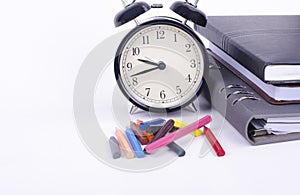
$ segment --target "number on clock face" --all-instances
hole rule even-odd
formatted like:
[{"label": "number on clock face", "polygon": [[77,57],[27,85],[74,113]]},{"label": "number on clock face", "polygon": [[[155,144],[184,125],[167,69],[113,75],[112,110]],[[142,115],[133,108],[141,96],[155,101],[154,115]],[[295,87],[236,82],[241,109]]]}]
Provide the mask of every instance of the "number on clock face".
[{"label": "number on clock face", "polygon": [[169,24],[157,24],[144,27],[137,31],[131,34],[124,45],[119,64],[120,70],[120,76],[123,86],[131,98],[145,105],[156,108],[168,108],[177,107],[187,102],[196,95],[201,85],[203,75],[204,63],[202,52],[198,42],[185,29]]}]

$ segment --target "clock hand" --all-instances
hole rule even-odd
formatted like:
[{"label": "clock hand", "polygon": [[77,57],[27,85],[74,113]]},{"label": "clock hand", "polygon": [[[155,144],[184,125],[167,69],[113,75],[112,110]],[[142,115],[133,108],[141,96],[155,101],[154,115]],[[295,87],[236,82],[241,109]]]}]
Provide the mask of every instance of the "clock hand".
[{"label": "clock hand", "polygon": [[149,60],[139,59],[137,60],[139,61],[150,65],[159,66],[160,64],[161,63],[156,63]]},{"label": "clock hand", "polygon": [[135,74],[130,76],[131,77],[137,76],[143,74],[153,71],[158,69],[163,70],[166,68],[166,64],[165,63],[161,61],[157,63],[149,61],[149,60],[137,59],[142,62],[143,62],[153,65],[157,66],[154,68],[148,69]]},{"label": "clock hand", "polygon": [[159,66],[157,67],[145,70],[130,76],[131,77],[137,76],[143,74],[156,70],[161,68]]}]

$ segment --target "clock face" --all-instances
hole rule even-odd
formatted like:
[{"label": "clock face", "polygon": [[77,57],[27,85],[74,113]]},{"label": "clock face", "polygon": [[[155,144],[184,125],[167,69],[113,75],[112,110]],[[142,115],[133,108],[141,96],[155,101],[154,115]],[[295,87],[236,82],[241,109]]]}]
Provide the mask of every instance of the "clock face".
[{"label": "clock face", "polygon": [[149,111],[149,108],[168,111],[175,110],[191,102],[197,95],[200,90],[203,76],[205,59],[205,51],[202,43],[194,32],[179,22],[165,19],[166,20],[154,20],[141,25],[129,33],[122,42],[118,50],[115,61],[115,76],[122,91],[129,99],[133,103],[139,107]]}]

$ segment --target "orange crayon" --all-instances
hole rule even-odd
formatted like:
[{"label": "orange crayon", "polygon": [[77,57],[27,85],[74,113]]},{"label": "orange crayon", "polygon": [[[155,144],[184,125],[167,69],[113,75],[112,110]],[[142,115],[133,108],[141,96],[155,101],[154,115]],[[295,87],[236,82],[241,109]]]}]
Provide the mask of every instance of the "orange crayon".
[{"label": "orange crayon", "polygon": [[124,134],[120,129],[116,128],[115,134],[120,145],[120,147],[124,153],[127,158],[130,159],[135,157],[135,155],[128,142]]}]

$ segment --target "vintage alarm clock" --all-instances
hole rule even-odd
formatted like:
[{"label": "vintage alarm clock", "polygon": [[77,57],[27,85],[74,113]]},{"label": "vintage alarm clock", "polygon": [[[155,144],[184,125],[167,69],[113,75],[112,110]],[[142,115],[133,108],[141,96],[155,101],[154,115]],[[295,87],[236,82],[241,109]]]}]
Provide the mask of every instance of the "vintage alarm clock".
[{"label": "vintage alarm clock", "polygon": [[[204,69],[208,62],[208,58],[205,47],[200,39],[194,31],[186,24],[187,20],[191,21],[195,24],[205,26],[207,21],[205,14],[187,1],[183,2],[177,1],[169,8],[184,18],[186,21],[180,21],[176,19],[163,16],[152,18],[142,23],[137,22],[137,26],[129,32],[121,42],[115,55],[114,68],[115,77],[119,87],[123,93],[133,105],[131,110],[131,114],[138,108],[148,111],[155,112],[171,112],[190,105],[195,109],[193,102],[200,92],[204,73]],[[135,19],[152,8],[161,8],[163,5],[157,4],[150,6],[144,2],[133,2],[125,7],[125,9],[118,13],[115,18],[115,26],[117,27]]]}]

